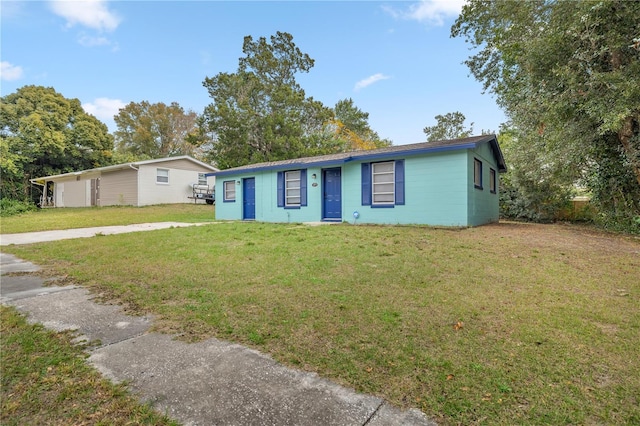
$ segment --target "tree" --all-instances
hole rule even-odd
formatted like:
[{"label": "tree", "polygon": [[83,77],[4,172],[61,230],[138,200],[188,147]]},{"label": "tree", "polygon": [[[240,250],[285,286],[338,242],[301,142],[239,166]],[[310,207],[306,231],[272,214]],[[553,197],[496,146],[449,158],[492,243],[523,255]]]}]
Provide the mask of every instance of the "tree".
[{"label": "tree", "polygon": [[169,105],[162,103],[151,104],[147,100],[139,103],[132,102],[120,110],[114,118],[118,129],[114,132],[118,155],[139,159],[146,159],[161,158],[182,155],[189,155],[197,158],[202,156],[199,146],[201,139],[197,137],[198,133],[198,115],[192,111],[185,111],[178,103],[173,102]]},{"label": "tree", "polygon": [[322,153],[329,148],[331,140],[324,127],[333,115],[331,110],[312,98],[307,98],[304,91],[295,80],[296,73],[309,72],[315,61],[294,45],[292,35],[278,31],[275,36],[271,36],[269,44],[263,36],[255,42],[251,36],[244,37],[243,52],[246,56],[240,59],[236,73],[220,73],[211,78],[206,78],[203,83],[213,101],[204,110],[202,123],[204,131],[212,136],[213,141],[209,156],[221,169],[253,163],[280,160]]},{"label": "tree", "polygon": [[546,155],[540,155],[537,144],[526,139],[531,135],[525,132],[521,133],[518,128],[513,128],[503,125],[498,136],[499,141],[509,172],[500,176],[500,212],[502,217],[514,219],[543,222],[553,221],[562,210],[566,208],[575,189],[565,174],[572,172],[563,166],[561,161],[549,161],[554,156]]},{"label": "tree", "polygon": [[0,185],[1,196],[26,201],[29,197],[29,179],[33,178],[110,165],[113,148],[113,138],[108,132],[106,125],[84,111],[78,99],[67,99],[53,89],[32,85],[23,87],[13,93],[1,98],[0,109],[0,166],[2,170],[2,181]]},{"label": "tree", "polygon": [[424,133],[427,135],[427,141],[432,141],[445,140],[469,137],[473,134],[473,123],[471,123],[470,128],[466,129],[464,124],[466,117],[460,112],[457,111],[452,113],[448,113],[443,116],[439,115],[435,116],[437,123],[435,126],[428,126],[423,129]]},{"label": "tree", "polygon": [[332,127],[336,138],[343,151],[374,149],[392,145],[391,141],[387,139],[381,139],[377,133],[370,128],[368,121],[369,113],[363,111],[356,107],[353,100],[349,98],[337,102],[334,109],[335,117],[328,123]]},{"label": "tree", "polygon": [[517,150],[532,149],[545,158],[544,164],[556,164],[569,172],[564,174],[567,184],[583,184],[588,186],[604,217],[624,222],[639,229],[640,205],[640,55],[637,19],[640,14],[640,3],[617,0],[593,2],[537,1],[520,2],[472,0],[465,5],[451,32],[453,37],[462,36],[480,51],[465,62],[487,91],[493,92],[513,124],[529,136],[517,140]]}]

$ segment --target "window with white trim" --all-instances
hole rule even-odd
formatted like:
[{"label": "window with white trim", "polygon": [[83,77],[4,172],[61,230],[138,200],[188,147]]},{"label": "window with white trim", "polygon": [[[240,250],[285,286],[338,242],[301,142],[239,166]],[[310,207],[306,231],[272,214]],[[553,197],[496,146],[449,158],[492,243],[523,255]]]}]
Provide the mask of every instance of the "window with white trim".
[{"label": "window with white trim", "polygon": [[475,188],[482,189],[483,189],[482,182],[482,162],[476,158],[474,158],[474,184]]},{"label": "window with white trim", "polygon": [[389,162],[372,163],[372,199],[373,205],[394,205],[395,201],[395,164],[394,160]]},{"label": "window with white trim", "polygon": [[235,202],[236,198],[236,187],[235,182],[236,181],[233,180],[229,181],[224,181],[223,184],[224,193],[223,202]]},{"label": "window with white trim", "polygon": [[156,179],[156,183],[160,183],[167,184],[169,183],[169,171],[170,170],[166,169],[157,168]]},{"label": "window with white trim", "polygon": [[277,207],[296,209],[307,206],[307,169],[298,169],[300,170],[280,171],[277,172]]},{"label": "window with white trim", "polygon": [[285,172],[285,206],[300,206],[301,202],[301,174],[299,169],[295,171],[291,171]]},{"label": "window with white trim", "polygon": [[205,174],[206,173],[198,173],[198,185],[207,185],[207,178]]}]

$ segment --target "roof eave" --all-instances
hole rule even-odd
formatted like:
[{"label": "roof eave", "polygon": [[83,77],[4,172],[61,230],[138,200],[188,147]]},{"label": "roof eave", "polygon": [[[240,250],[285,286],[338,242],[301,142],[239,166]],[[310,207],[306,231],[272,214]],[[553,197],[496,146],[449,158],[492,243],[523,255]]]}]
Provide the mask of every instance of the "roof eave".
[{"label": "roof eave", "polygon": [[507,168],[505,160],[496,137],[493,134],[493,138],[489,141],[490,143],[498,164],[498,169],[499,173],[506,173],[508,169]]},{"label": "roof eave", "polygon": [[258,172],[273,170],[284,170],[306,168],[310,166],[321,167],[342,164],[348,161],[348,158],[342,158],[340,159],[312,162],[293,162],[282,164],[258,166],[256,167],[250,167],[239,169],[237,168],[207,173],[206,176],[224,176]]},{"label": "roof eave", "polygon": [[41,177],[30,179],[30,183],[41,184],[40,182],[44,182],[71,176],[82,176],[94,174],[98,174],[104,172],[119,170],[137,167],[141,165],[147,165],[160,162],[171,161],[182,159],[186,159],[214,171],[219,170],[215,167],[207,164],[191,157],[184,155],[186,156],[169,157],[152,160],[145,160],[101,167],[97,168],[55,175]]},{"label": "roof eave", "polygon": [[368,160],[374,160],[402,156],[412,156],[430,153],[443,152],[475,148],[476,143],[466,143],[457,145],[429,147],[426,148],[401,150],[386,152],[367,153],[367,151],[361,151],[363,154],[347,156],[343,158],[328,160],[319,159],[318,161],[294,162],[290,162],[278,164],[270,164],[262,166],[259,165],[255,167],[237,168],[215,172],[207,173],[207,176],[226,176],[272,170],[283,170],[305,168],[312,166],[315,167],[322,167],[347,163],[348,162]]},{"label": "roof eave", "polygon": [[213,166],[198,160],[190,156],[186,155],[181,155],[183,156],[168,157],[157,159],[149,160],[145,160],[129,163],[135,166],[152,164],[162,162],[179,160],[184,159],[188,160],[197,164],[203,167],[209,168],[214,171],[219,170]]}]

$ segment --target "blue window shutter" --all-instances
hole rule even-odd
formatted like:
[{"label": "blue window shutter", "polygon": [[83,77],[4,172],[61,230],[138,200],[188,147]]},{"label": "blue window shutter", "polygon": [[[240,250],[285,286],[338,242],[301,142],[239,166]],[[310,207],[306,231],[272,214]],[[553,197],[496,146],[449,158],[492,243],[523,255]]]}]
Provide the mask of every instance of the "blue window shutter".
[{"label": "blue window shutter", "polygon": [[371,167],[370,163],[362,163],[361,173],[362,179],[362,205],[371,205],[372,194],[371,179]]},{"label": "blue window shutter", "polygon": [[302,169],[301,171],[300,169],[300,202],[301,206],[307,206],[307,171],[306,169]]},{"label": "blue window shutter", "polygon": [[284,207],[284,172],[277,172],[277,206],[280,207]]},{"label": "blue window shutter", "polygon": [[405,179],[404,160],[397,160],[395,163],[395,205],[405,205]]}]

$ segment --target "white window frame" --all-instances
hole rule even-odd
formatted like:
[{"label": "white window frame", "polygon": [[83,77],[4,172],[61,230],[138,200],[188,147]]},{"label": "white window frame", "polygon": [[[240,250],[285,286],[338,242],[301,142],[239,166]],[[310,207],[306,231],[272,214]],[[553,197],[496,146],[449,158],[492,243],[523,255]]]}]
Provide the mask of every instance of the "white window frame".
[{"label": "white window frame", "polygon": [[[371,177],[372,193],[372,206],[395,205],[395,161],[389,161],[387,162],[372,163],[371,167],[372,179]],[[391,184],[392,191],[383,190],[383,186]],[[387,168],[391,164],[391,171],[382,169]],[[391,194],[391,200],[384,200],[384,198],[388,198]],[[379,182],[375,182],[377,178]]]},{"label": "white window frame", "polygon": [[294,170],[285,172],[284,181],[285,179],[285,207],[301,207],[301,170]]},{"label": "white window frame", "polygon": [[166,185],[170,183],[169,182],[170,173],[169,169],[160,168],[156,168],[156,183],[158,184],[162,184]]},{"label": "white window frame", "polygon": [[228,181],[224,181],[223,184],[223,191],[224,195],[223,202],[235,202],[236,200],[236,185],[235,180],[232,180]]},{"label": "white window frame", "polygon": [[207,178],[205,174],[206,173],[198,173],[198,185],[207,185]]}]

